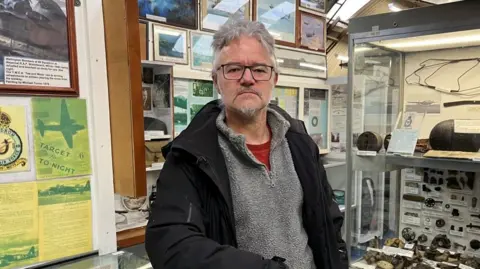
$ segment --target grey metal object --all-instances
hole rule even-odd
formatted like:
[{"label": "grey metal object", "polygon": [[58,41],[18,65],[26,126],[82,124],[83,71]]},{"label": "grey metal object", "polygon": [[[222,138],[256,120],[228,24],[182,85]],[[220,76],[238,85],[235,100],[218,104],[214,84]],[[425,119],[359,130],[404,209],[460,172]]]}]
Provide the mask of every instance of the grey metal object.
[{"label": "grey metal object", "polygon": [[[374,157],[358,157],[353,150],[354,145],[352,141],[354,120],[353,116],[354,86],[354,78],[356,63],[354,48],[359,44],[377,41],[389,40],[410,37],[461,31],[467,30],[480,29],[480,17],[477,13],[480,8],[480,1],[464,1],[454,3],[390,13],[351,19],[349,23],[349,41],[348,45],[349,51],[348,77],[347,116],[346,144],[347,148],[346,160],[347,178],[345,201],[346,208],[350,208],[354,199],[353,190],[357,187],[354,180],[356,171],[369,171],[373,172],[388,171],[399,171],[404,168],[417,167],[423,167],[435,169],[446,169],[468,171],[480,171],[480,164],[476,162],[461,160],[423,158],[419,156],[408,157],[392,155],[378,155]],[[345,229],[345,237],[349,253],[352,251],[352,245],[355,241],[353,228],[355,223],[356,213],[350,210],[346,210]],[[404,72],[404,66],[405,54],[401,53],[400,67],[399,96],[400,103],[403,104]],[[392,194],[398,196],[401,189],[397,187],[397,193]],[[349,257],[350,263],[354,262],[350,254]],[[401,111],[403,106],[398,106]],[[400,187],[400,179],[397,184]],[[396,208],[400,208],[400,202]],[[389,49],[381,48],[386,51]],[[399,234],[398,230],[394,231]]]}]

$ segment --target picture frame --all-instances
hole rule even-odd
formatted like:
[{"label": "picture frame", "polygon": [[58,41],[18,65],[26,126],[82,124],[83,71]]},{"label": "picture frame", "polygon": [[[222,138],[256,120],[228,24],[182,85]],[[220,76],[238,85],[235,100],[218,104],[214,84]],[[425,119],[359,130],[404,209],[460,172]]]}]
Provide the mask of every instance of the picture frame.
[{"label": "picture frame", "polygon": [[142,87],[142,101],[143,111],[149,111],[153,110],[153,104],[152,89],[152,85],[147,84],[143,84]]},{"label": "picture frame", "polygon": [[267,29],[276,41],[276,44],[293,47],[296,47],[297,41],[297,24],[298,19],[297,0],[287,0],[283,1],[273,0],[258,0],[254,2],[253,15],[253,19],[264,24]]},{"label": "picture frame", "polygon": [[277,60],[279,67],[279,72],[283,74],[301,77],[311,77],[316,78],[327,79],[327,59],[324,53],[303,50],[281,46],[276,45],[275,48]]},{"label": "picture frame", "polygon": [[298,6],[307,10],[309,10],[317,12],[324,14],[326,13],[327,5],[327,0],[298,0]]},{"label": "picture frame", "polygon": [[252,0],[200,0],[200,29],[203,31],[216,31],[224,24],[232,20],[237,19],[246,19],[251,20]]},{"label": "picture frame", "polygon": [[303,120],[308,133],[312,138],[319,148],[321,152],[326,153],[330,151],[330,145],[331,139],[329,119],[330,121],[330,92],[328,89],[316,88],[304,88],[304,115]]},{"label": "picture frame", "polygon": [[148,21],[139,20],[139,24],[140,44],[141,60],[149,60],[149,29],[150,29]]},{"label": "picture frame", "polygon": [[276,85],[273,89],[271,99],[271,103],[275,104],[285,110],[292,118],[299,119],[299,95],[300,89],[297,87],[289,87],[280,85]]},{"label": "picture frame", "polygon": [[201,32],[195,32],[191,31],[190,34],[190,43],[191,47],[190,50],[190,56],[191,62],[190,60],[191,69],[210,72],[213,67],[213,50],[211,47],[213,40],[213,34],[209,33]]},{"label": "picture frame", "polygon": [[153,50],[154,54],[153,60],[158,61],[169,62],[179,64],[188,64],[188,31],[155,23],[152,25],[153,31]]},{"label": "picture frame", "polygon": [[137,0],[139,11],[139,18],[142,19],[173,26],[195,30],[198,30],[198,0],[176,0],[172,1],[160,0]]},{"label": "picture frame", "polygon": [[302,11],[300,12],[299,27],[299,47],[315,51],[326,52],[326,18],[309,13]]},{"label": "picture frame", "polygon": [[[0,42],[3,48],[0,58],[0,94],[18,95],[79,96],[79,82],[74,6],[74,0],[51,0],[50,12],[41,14],[36,11],[31,11],[34,16],[45,18],[41,23],[27,18],[16,5],[29,5],[29,7],[21,7],[32,9],[33,4],[29,1],[14,3],[8,6],[3,4],[0,9],[4,11],[4,16],[1,28],[2,35]],[[31,34],[34,30],[35,34]]]}]

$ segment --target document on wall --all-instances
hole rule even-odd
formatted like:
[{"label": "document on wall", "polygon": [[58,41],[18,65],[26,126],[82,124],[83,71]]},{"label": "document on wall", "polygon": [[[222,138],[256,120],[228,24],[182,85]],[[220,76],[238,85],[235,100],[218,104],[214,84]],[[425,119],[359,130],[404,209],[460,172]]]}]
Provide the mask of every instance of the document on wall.
[{"label": "document on wall", "polygon": [[[7,173],[27,171],[30,170],[30,160],[29,155],[30,145],[27,136],[26,107],[21,105],[4,105],[0,104],[0,169],[0,173]],[[0,181],[5,181],[0,179]]]},{"label": "document on wall", "polygon": [[91,173],[91,169],[89,139],[87,118],[86,101],[82,99],[42,98],[34,98],[32,101],[32,114],[34,125],[35,160],[37,179],[46,179],[62,177],[87,175]]},{"label": "document on wall", "polygon": [[39,260],[44,261],[71,256],[91,251],[93,249],[92,240],[92,220],[90,178],[81,178],[79,179],[38,181],[39,229],[39,243],[40,247]]},{"label": "document on wall", "polygon": [[38,210],[38,206],[36,182],[26,182],[22,183],[0,184],[0,264],[1,268],[7,268],[20,267],[38,262]]}]

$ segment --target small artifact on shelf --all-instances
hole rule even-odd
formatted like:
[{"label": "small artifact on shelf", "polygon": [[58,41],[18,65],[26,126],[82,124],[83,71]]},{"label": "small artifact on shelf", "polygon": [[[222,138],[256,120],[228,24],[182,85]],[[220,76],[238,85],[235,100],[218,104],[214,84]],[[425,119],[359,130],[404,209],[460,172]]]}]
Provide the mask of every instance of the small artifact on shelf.
[{"label": "small artifact on shelf", "polygon": [[[436,237],[432,240],[431,247],[435,249],[438,248],[450,249],[451,245],[451,243],[450,239],[448,239],[447,235],[443,234],[438,234],[440,235],[434,236]],[[444,224],[444,221],[443,222]]]},{"label": "small artifact on shelf", "polygon": [[407,227],[403,229],[401,233],[402,233],[402,237],[408,242],[412,242],[416,238],[416,234],[411,227]]},{"label": "small artifact on shelf", "polygon": [[468,266],[475,269],[480,269],[480,263],[479,258],[473,257],[464,256],[460,258],[460,264],[464,264],[462,265]]},{"label": "small artifact on shelf", "polygon": [[368,132],[364,132],[358,136],[357,143],[356,143],[358,150],[365,151],[371,151],[378,152],[382,149],[383,143],[383,141],[382,136],[374,132],[372,132],[366,131]]},{"label": "small artifact on shelf", "polygon": [[403,249],[405,245],[405,244],[401,239],[397,238],[390,238],[386,240],[385,245],[386,246],[395,247]]},{"label": "small artifact on shelf", "polygon": [[480,249],[480,241],[475,239],[474,239],[470,241],[470,247],[474,250],[476,250]]}]

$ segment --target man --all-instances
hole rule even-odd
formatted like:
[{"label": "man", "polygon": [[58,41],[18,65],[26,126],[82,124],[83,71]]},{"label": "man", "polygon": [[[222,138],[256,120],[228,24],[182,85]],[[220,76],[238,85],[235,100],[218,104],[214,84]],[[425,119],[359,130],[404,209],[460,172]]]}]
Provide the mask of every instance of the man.
[{"label": "man", "polygon": [[212,79],[223,100],[210,102],[198,113],[186,129],[164,149],[166,161],[157,183],[157,197],[152,206],[152,212],[146,232],[146,249],[154,268],[271,269],[284,268],[305,269],[316,268],[321,269],[336,268],[348,268],[345,246],[340,234],[343,218],[333,198],[333,194],[320,160],[318,148],[306,132],[303,123],[292,118],[277,106],[268,104],[278,77],[274,49],[274,40],[262,24],[258,22],[239,21],[225,25],[215,34],[213,44],[214,56]]}]

